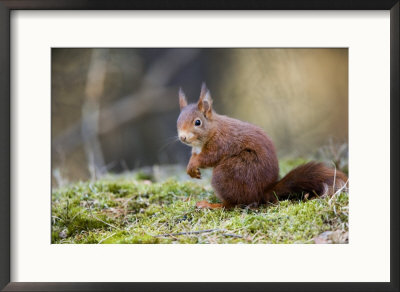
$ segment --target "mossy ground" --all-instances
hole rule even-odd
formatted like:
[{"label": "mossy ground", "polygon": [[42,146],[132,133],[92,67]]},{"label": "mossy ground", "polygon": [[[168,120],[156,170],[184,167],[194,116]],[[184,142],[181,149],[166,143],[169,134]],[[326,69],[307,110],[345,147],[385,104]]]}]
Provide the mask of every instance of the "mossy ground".
[{"label": "mossy ground", "polygon": [[[314,243],[314,238],[326,231],[348,232],[348,193],[341,193],[329,198],[319,198],[303,202],[300,198],[282,201],[275,205],[263,206],[256,209],[242,208],[209,210],[196,208],[195,203],[200,200],[218,201],[208,183],[201,184],[195,181],[177,181],[174,177],[158,183],[150,181],[148,176],[141,173],[133,175],[117,176],[92,182],[82,182],[62,188],[54,190],[52,194],[52,243],[221,243]],[[304,160],[291,160],[281,164],[281,175],[283,175]]]}]

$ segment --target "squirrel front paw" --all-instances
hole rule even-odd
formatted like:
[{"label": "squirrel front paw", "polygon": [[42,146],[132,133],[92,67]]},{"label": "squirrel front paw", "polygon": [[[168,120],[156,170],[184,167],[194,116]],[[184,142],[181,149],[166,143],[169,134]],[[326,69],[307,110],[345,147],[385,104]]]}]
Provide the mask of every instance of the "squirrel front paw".
[{"label": "squirrel front paw", "polygon": [[201,173],[199,168],[188,168],[187,171],[188,175],[193,178],[201,179]]}]

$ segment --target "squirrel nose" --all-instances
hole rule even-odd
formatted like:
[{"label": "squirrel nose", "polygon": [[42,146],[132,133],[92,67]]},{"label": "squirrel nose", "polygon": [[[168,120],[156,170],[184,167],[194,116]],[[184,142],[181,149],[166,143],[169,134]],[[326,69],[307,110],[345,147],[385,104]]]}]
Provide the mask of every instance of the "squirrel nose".
[{"label": "squirrel nose", "polygon": [[184,141],[182,142],[186,141],[186,136],[184,135],[180,135],[179,137],[181,141]]}]

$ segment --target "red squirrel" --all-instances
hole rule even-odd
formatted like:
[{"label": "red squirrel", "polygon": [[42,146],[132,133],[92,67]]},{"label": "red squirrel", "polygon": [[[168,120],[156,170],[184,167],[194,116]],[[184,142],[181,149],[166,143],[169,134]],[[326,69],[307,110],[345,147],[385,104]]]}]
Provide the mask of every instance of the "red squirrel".
[{"label": "red squirrel", "polygon": [[323,163],[315,162],[310,162],[294,169],[278,181],[279,166],[274,144],[262,129],[249,123],[218,114],[212,108],[213,101],[210,92],[203,82],[198,103],[188,104],[184,92],[180,88],[179,93],[180,114],[177,123],[177,128],[180,141],[187,145],[192,147],[192,154],[187,167],[187,174],[193,178],[201,178],[200,168],[213,168],[211,184],[217,197],[221,200],[223,204],[212,204],[205,201],[197,202],[196,207],[201,208],[217,208],[224,207],[228,208],[239,205],[256,205],[270,203],[275,203],[280,199],[292,193],[302,193],[312,197],[330,195],[345,187],[347,183],[347,176],[343,173],[327,167]]}]

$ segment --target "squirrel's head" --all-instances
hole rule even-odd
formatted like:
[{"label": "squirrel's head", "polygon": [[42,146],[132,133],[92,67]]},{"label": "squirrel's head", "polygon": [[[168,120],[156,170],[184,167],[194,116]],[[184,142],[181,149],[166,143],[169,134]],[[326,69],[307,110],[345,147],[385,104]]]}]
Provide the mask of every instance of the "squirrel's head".
[{"label": "squirrel's head", "polygon": [[204,82],[202,85],[200,96],[197,104],[187,104],[186,96],[181,88],[179,91],[179,103],[181,111],[177,121],[177,128],[180,141],[192,147],[202,147],[207,140],[212,123],[213,114],[212,105],[212,101],[210,93]]}]

